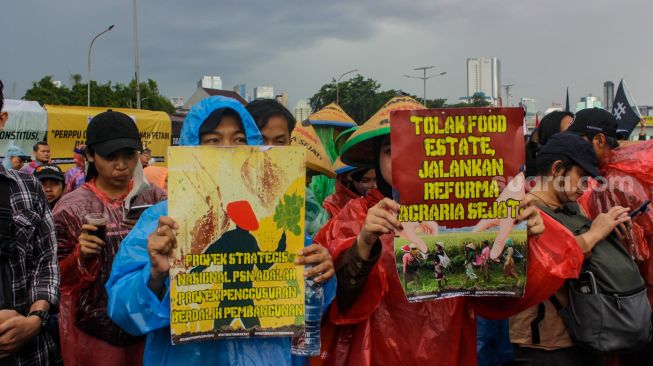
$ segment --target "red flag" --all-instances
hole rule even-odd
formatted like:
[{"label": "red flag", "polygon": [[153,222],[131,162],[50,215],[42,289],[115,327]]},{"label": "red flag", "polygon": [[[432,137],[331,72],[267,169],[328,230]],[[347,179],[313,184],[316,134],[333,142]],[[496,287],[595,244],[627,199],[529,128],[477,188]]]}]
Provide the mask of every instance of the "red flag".
[{"label": "red flag", "polygon": [[535,128],[539,128],[540,121],[539,120],[539,112],[536,112]]}]

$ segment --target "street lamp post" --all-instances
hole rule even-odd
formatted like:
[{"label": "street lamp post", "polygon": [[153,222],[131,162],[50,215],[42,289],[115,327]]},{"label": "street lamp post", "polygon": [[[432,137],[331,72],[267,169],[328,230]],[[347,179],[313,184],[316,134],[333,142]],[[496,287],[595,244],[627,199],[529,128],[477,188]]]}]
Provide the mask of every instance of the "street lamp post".
[{"label": "street lamp post", "polygon": [[134,37],[135,59],[135,68],[136,90],[136,99],[137,109],[141,109],[140,88],[140,66],[138,40],[137,10],[137,0],[133,0],[133,9]]},{"label": "street lamp post", "polygon": [[413,69],[416,71],[422,70],[423,72],[423,76],[421,77],[416,76],[404,75],[405,77],[410,78],[420,79],[423,80],[423,103],[425,107],[426,105],[426,82],[427,80],[432,78],[441,76],[446,74],[446,72],[442,72],[439,74],[434,75],[426,76],[426,71],[430,69],[432,69],[436,66],[426,66],[424,67],[420,67]]},{"label": "street lamp post", "polygon": [[339,104],[339,83],[342,78],[343,77],[348,74],[359,71],[357,70],[359,69],[353,69],[355,70],[351,70],[344,73],[337,79],[336,84],[336,104],[340,105]]},{"label": "street lamp post", "polygon": [[88,56],[88,71],[87,78],[88,82],[87,89],[87,106],[91,107],[90,106],[90,99],[91,77],[91,53],[93,45],[96,39],[105,33],[108,32],[114,28],[114,25],[112,24],[105,30],[98,34],[93,38],[91,43],[89,47]]}]

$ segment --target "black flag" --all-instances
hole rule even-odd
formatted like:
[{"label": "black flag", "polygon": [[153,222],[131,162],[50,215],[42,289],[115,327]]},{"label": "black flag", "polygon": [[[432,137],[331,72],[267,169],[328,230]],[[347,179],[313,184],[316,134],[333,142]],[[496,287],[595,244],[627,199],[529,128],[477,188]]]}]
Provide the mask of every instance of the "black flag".
[{"label": "black flag", "polygon": [[612,113],[617,121],[618,123],[618,129],[624,131],[629,136],[641,120],[639,115],[630,104],[626,95],[622,80],[619,85],[614,99]]},{"label": "black flag", "polygon": [[570,112],[570,108],[569,91],[567,86],[566,100],[566,104],[565,109],[566,112]]}]

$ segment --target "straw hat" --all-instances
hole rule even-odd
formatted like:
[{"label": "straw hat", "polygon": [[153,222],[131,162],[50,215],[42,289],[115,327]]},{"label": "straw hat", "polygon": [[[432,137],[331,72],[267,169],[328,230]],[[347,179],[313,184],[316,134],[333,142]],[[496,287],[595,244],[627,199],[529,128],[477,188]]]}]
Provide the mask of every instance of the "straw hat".
[{"label": "straw hat", "polygon": [[400,110],[411,110],[424,109],[423,105],[412,98],[408,96],[398,96],[390,100],[352,134],[342,147],[341,152],[341,159],[346,164],[356,166],[373,166],[376,159],[374,155],[374,142],[376,137],[384,136],[390,134],[390,112]]},{"label": "straw hat", "polygon": [[308,116],[308,120],[314,125],[317,126],[321,125],[330,126],[341,128],[349,128],[357,126],[354,120],[338,105],[334,103],[331,103],[320,110]]},{"label": "straw hat", "polygon": [[307,149],[306,160],[307,168],[333,178],[335,175],[331,162],[314,128],[308,120],[306,120],[296,126],[291,135],[291,146],[303,146]]},{"label": "straw hat", "polygon": [[[340,152],[342,146],[351,135],[357,130],[358,126],[355,126],[340,133],[336,138],[334,142],[336,147]],[[343,163],[339,156],[333,163],[333,169],[337,175],[348,173],[359,168],[347,165]]]},{"label": "straw hat", "polygon": [[343,131],[335,138],[334,143],[339,153],[341,153],[341,151],[342,147],[347,140],[358,128],[358,126],[354,126],[356,127],[353,127]]},{"label": "straw hat", "polygon": [[344,174],[352,171],[358,168],[354,167],[344,164],[341,160],[339,156],[333,164],[332,170],[338,175]]}]

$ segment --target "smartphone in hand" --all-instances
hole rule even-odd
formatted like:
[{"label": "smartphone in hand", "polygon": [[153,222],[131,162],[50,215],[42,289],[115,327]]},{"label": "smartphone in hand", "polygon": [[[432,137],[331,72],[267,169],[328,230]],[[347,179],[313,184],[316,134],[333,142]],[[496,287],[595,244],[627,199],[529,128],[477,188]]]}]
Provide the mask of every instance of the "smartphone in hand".
[{"label": "smartphone in hand", "polygon": [[146,204],[144,205],[132,206],[129,210],[123,209],[123,218],[127,220],[137,220],[139,219],[141,214],[148,208],[152,206],[151,204]]},{"label": "smartphone in hand", "polygon": [[631,218],[631,219],[642,213],[646,212],[648,210],[648,206],[651,202],[650,200],[646,200],[643,204],[636,209],[630,212],[629,215]]}]

